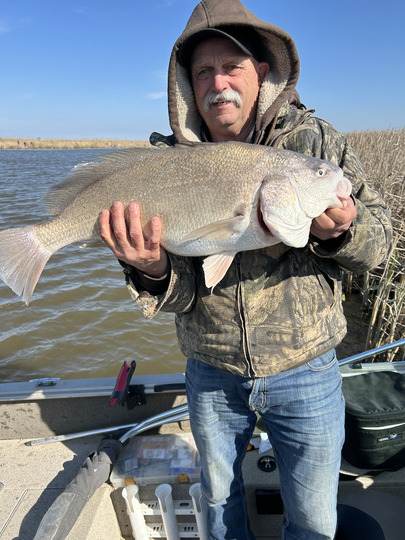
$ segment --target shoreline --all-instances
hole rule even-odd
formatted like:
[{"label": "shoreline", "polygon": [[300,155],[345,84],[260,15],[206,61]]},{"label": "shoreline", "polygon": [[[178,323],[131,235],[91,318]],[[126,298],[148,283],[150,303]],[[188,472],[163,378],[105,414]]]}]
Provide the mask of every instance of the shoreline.
[{"label": "shoreline", "polygon": [[143,147],[141,148],[151,147],[150,143],[145,140],[118,140],[96,139],[79,139],[75,140],[67,139],[52,139],[30,138],[0,138],[0,149],[58,149],[115,148],[128,148]]}]

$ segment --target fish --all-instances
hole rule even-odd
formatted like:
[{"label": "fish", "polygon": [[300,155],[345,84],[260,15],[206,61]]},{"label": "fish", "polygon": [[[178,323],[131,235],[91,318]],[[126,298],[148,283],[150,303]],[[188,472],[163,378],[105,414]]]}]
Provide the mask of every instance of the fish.
[{"label": "fish", "polygon": [[72,243],[100,240],[99,215],[103,209],[110,208],[115,201],[121,201],[126,208],[133,200],[141,207],[141,221],[146,235],[150,234],[150,221],[153,216],[161,216],[163,232],[160,245],[168,251],[181,256],[204,257],[203,266],[206,286],[211,289],[222,280],[237,252],[267,247],[281,242],[296,249],[307,244],[312,220],[331,207],[342,207],[342,200],[350,196],[352,185],[338,166],[324,160],[287,150],[236,142],[178,144],[167,149],[139,148],[109,153],[98,157],[99,161],[79,164],[71,170],[65,179],[51,187],[43,197],[45,208],[51,219],[34,225],[0,230],[0,278],[28,305],[45,265],[53,253]]}]

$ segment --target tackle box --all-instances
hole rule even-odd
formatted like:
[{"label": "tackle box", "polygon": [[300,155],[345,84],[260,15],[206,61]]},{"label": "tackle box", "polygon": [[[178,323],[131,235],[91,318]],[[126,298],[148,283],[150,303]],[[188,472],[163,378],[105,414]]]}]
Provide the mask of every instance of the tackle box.
[{"label": "tackle box", "polygon": [[130,440],[121,453],[111,473],[110,480],[115,488],[123,487],[131,482],[141,486],[166,483],[172,484],[184,482],[199,482],[201,469],[199,455],[191,432],[180,434],[171,434],[136,436]]}]

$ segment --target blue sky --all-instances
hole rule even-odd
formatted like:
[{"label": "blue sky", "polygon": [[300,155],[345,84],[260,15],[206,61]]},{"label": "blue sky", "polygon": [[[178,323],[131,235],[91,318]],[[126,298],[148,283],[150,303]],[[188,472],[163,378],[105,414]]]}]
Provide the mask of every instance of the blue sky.
[{"label": "blue sky", "polygon": [[[187,22],[197,0],[69,0],[0,0],[0,137],[147,139],[151,131],[170,133],[167,114],[166,75],[171,48]],[[294,37],[301,59],[301,77],[297,88],[303,102],[319,116],[329,121],[341,132],[405,126],[404,87],[405,78],[404,37],[405,4],[403,0],[291,0],[287,1],[259,0],[245,0],[244,4],[260,18],[283,28]]]}]

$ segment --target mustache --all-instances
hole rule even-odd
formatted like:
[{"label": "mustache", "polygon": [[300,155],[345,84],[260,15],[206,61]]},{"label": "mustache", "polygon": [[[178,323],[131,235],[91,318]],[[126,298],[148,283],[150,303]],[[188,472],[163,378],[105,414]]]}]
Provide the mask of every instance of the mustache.
[{"label": "mustache", "polygon": [[219,93],[212,92],[206,95],[204,99],[203,105],[204,111],[208,111],[211,105],[219,103],[230,102],[234,102],[237,107],[242,107],[242,99],[239,93],[235,90],[224,90],[218,94]]}]

